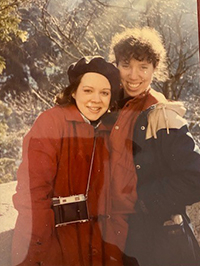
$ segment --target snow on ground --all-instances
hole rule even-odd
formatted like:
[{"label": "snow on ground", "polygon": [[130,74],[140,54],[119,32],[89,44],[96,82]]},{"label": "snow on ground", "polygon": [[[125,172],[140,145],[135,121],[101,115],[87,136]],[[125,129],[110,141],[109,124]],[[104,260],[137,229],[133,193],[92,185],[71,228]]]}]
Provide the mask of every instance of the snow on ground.
[{"label": "snow on ground", "polygon": [[13,230],[14,229],[17,216],[17,212],[14,208],[12,201],[12,196],[15,192],[16,182],[9,182],[11,183],[0,184],[0,266],[10,266],[11,264],[11,249]]},{"label": "snow on ground", "polygon": [[3,184],[0,184],[0,233],[7,231],[8,231],[14,228],[16,219],[17,217],[17,212],[14,208],[12,201],[12,195],[15,193],[16,181],[7,183]]}]

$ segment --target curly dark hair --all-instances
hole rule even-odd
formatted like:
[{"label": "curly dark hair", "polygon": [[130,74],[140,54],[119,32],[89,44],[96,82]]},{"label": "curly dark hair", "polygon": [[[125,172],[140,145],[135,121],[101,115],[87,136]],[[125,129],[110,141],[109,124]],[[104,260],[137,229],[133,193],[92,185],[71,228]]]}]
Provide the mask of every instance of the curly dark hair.
[{"label": "curly dark hair", "polygon": [[162,39],[159,33],[155,29],[147,27],[141,28],[129,28],[121,33],[116,34],[113,38],[111,43],[110,56],[110,60],[118,65],[119,61],[129,61],[133,58],[139,61],[147,60],[147,62],[152,63],[154,68],[155,68],[154,77],[156,79],[159,81],[166,81],[168,78],[168,74],[166,56],[166,51],[163,44]]}]

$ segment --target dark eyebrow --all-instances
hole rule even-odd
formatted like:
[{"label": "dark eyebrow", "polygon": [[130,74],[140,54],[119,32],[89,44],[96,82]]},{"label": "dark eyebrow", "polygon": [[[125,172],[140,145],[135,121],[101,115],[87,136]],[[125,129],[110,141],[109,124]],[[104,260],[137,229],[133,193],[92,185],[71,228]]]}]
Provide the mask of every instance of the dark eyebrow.
[{"label": "dark eyebrow", "polygon": [[150,63],[146,61],[144,62],[145,61],[140,61],[140,64],[150,64]]},{"label": "dark eyebrow", "polygon": [[[94,87],[88,85],[84,85],[83,88],[86,87],[90,87],[88,88],[94,89]],[[111,88],[103,88],[103,90],[111,90]]]},{"label": "dark eyebrow", "polygon": [[129,64],[130,62],[130,60],[122,59],[120,62],[122,63]]},{"label": "dark eyebrow", "polygon": [[84,85],[83,88],[86,87],[88,87],[94,89],[93,87],[88,85]]},{"label": "dark eyebrow", "polygon": [[103,88],[103,90],[111,90],[111,88]]}]

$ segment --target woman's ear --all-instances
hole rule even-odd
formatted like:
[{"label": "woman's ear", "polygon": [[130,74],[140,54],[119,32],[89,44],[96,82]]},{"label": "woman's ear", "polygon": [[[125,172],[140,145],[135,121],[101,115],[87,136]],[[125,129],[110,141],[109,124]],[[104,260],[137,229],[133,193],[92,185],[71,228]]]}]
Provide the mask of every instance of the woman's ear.
[{"label": "woman's ear", "polygon": [[76,94],[74,93],[76,92],[72,93],[72,97],[75,99]]}]

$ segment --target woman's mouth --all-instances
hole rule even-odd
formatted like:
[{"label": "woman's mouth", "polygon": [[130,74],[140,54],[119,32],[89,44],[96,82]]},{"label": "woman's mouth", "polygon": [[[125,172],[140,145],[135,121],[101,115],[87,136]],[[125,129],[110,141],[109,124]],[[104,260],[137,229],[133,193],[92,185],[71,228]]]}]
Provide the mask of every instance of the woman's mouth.
[{"label": "woman's mouth", "polygon": [[139,87],[142,83],[143,82],[137,83],[133,83],[127,82],[128,87],[131,89],[135,89]]},{"label": "woman's mouth", "polygon": [[88,107],[89,111],[93,113],[98,113],[101,109],[101,107]]}]

